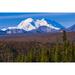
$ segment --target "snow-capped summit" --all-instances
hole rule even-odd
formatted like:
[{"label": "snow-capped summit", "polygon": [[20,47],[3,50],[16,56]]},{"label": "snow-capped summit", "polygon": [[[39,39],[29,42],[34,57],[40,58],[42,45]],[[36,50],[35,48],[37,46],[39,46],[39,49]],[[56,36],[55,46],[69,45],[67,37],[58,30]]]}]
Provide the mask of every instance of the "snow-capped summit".
[{"label": "snow-capped summit", "polygon": [[53,24],[48,24],[48,23],[44,18],[40,20],[36,20],[35,24],[38,29],[40,26],[46,26],[53,29],[59,30],[61,28],[58,28],[51,25]]},{"label": "snow-capped summit", "polygon": [[26,31],[30,31],[37,28],[34,27],[36,26],[34,26],[30,23],[34,21],[33,20],[32,18],[29,18],[25,20],[20,23],[17,27],[20,29],[22,29]]},{"label": "snow-capped summit", "polygon": [[41,26],[45,26],[50,27],[46,20],[44,18],[40,20],[36,20],[35,22],[35,26],[38,28]]}]

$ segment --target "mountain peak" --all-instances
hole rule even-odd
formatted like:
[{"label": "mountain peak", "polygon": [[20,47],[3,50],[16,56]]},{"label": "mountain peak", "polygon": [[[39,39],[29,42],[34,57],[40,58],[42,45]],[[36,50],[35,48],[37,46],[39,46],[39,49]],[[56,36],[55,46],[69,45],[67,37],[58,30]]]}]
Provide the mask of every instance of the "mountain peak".
[{"label": "mountain peak", "polygon": [[29,19],[26,19],[20,23],[17,27],[20,29],[22,29],[28,31],[35,29],[35,27],[30,23],[34,21],[33,20],[32,18],[27,18]]},{"label": "mountain peak", "polygon": [[32,18],[28,18],[24,20],[24,22],[29,23],[33,21],[33,19]]},{"label": "mountain peak", "polygon": [[40,20],[39,19],[35,21],[35,25],[37,28],[41,26],[45,26],[49,27],[49,25],[45,19],[44,18]]}]

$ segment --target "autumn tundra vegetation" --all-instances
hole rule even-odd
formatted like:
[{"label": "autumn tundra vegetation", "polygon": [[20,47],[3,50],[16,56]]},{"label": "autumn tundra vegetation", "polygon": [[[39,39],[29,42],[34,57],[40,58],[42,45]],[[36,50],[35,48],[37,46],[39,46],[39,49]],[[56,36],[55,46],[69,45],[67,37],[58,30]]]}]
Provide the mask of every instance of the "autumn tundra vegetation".
[{"label": "autumn tundra vegetation", "polygon": [[26,41],[28,42],[24,41],[1,41],[0,39],[0,62],[74,62],[75,60],[75,42],[73,41],[71,41],[67,40],[66,30],[65,32],[63,29],[62,35],[62,39],[60,42],[57,38],[57,42],[50,42],[50,39],[48,42],[44,42],[44,43],[39,41],[37,42],[36,40],[30,41]]}]

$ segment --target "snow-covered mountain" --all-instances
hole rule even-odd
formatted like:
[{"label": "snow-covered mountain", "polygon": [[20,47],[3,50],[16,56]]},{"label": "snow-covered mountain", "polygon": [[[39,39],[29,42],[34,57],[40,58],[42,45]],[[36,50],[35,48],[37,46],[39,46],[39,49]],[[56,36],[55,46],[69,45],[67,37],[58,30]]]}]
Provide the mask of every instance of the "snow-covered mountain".
[{"label": "snow-covered mountain", "polygon": [[[14,34],[18,33],[31,32],[39,32],[37,31],[42,32],[49,32],[58,31],[62,29],[61,27],[63,26],[61,24],[57,23],[54,21],[50,21],[50,24],[45,18],[39,19],[41,20],[37,19],[28,18],[22,21],[15,27],[10,27],[1,29],[2,31],[6,31],[7,34],[15,33]],[[58,27],[58,25],[59,25],[59,26]]]},{"label": "snow-covered mountain", "polygon": [[18,26],[19,29],[24,29],[25,31],[29,31],[33,30],[38,29],[38,28],[43,26],[48,27],[51,29],[59,30],[60,28],[53,26],[53,25],[48,23],[44,18],[40,20],[39,19],[35,20],[31,18],[29,18],[21,22]]}]

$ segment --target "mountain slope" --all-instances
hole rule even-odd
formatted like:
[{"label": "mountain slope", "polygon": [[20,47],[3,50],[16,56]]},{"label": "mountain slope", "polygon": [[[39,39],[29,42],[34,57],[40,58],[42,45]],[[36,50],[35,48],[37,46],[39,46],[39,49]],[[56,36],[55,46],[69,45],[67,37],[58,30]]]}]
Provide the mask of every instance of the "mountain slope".
[{"label": "mountain slope", "polygon": [[48,18],[46,18],[46,19],[48,23],[53,25],[53,26],[61,29],[65,29],[65,27],[59,23],[55,21]]}]

